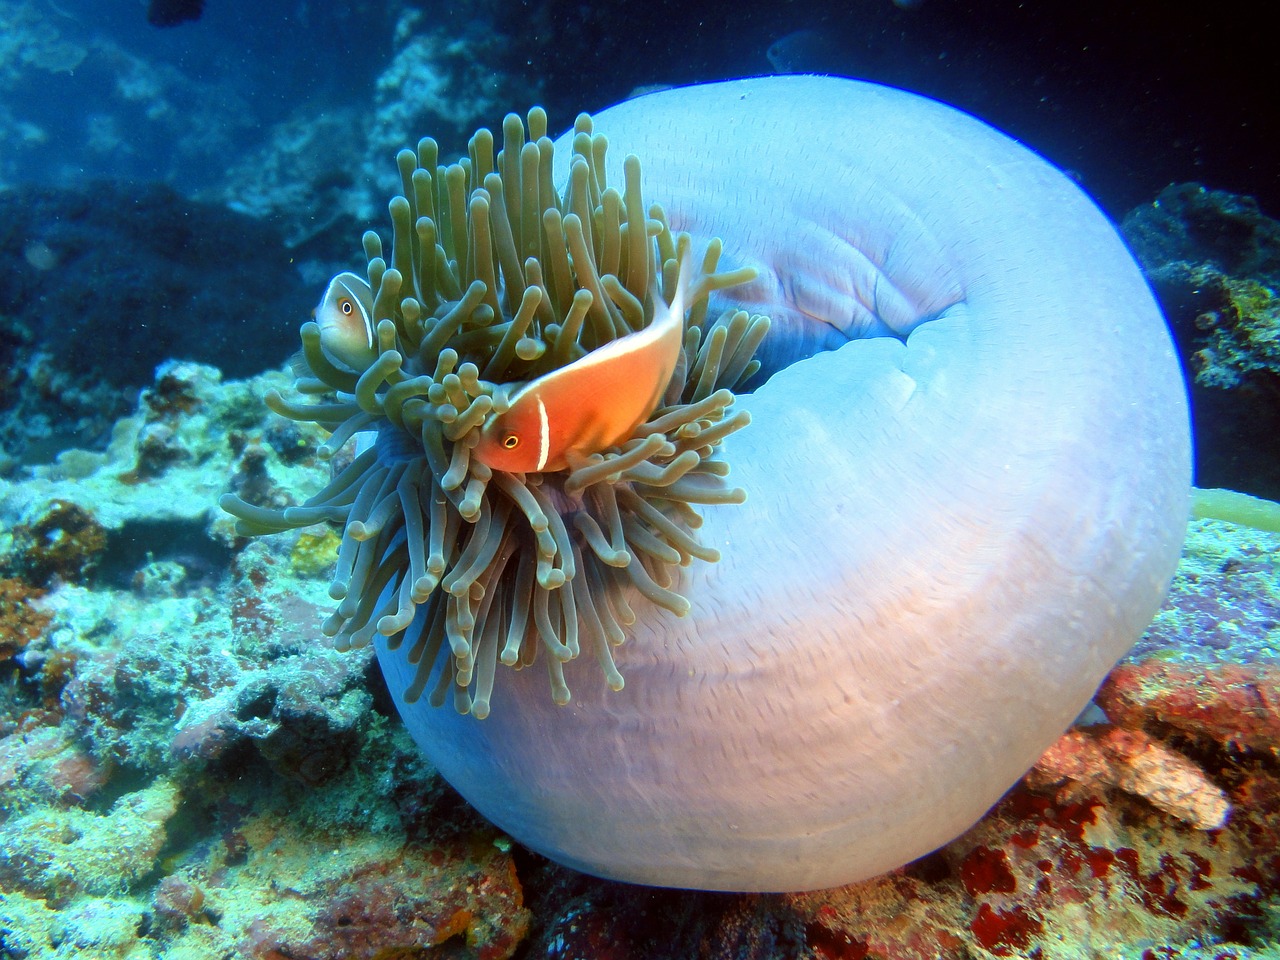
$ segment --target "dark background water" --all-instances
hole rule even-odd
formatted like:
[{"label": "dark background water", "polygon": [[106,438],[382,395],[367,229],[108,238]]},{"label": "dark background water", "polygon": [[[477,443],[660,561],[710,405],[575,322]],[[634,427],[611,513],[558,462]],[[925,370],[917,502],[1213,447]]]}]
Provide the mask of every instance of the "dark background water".
[{"label": "dark background water", "polygon": [[[655,0],[586,3],[575,0],[484,1],[471,4],[425,4],[415,30],[439,29],[461,39],[496,38],[480,60],[507,88],[543,99],[562,126],[580,109],[601,109],[641,85],[689,83],[776,71],[766,54],[772,45],[798,31],[815,31],[820,43],[793,42],[782,67],[794,71],[813,69],[885,82],[954,103],[1017,136],[1072,172],[1116,217],[1175,181],[1194,180],[1257,196],[1271,213],[1280,208],[1280,113],[1274,108],[1274,52],[1259,4],[1154,4],[1051,0],[1045,2],[921,0],[908,10],[884,0],[819,4],[803,0],[724,4]],[[29,71],[29,78],[0,92],[6,112],[41,128],[42,144],[12,143],[0,174],[7,182],[72,180],[92,173],[167,180],[190,192],[217,183],[231,164],[260,148],[273,123],[369,102],[398,42],[394,28],[406,8],[398,3],[329,4],[309,1],[208,0],[202,19],[166,30],[148,25],[144,3],[33,2],[48,31],[89,51],[72,70]],[[502,110],[529,106],[513,101],[476,120],[496,123]]]},{"label": "dark background water", "polygon": [[[573,0],[550,0],[551,20],[568,28],[575,41],[549,58],[548,89],[557,98],[573,87],[575,72],[604,77],[598,99],[609,103],[649,71],[653,81],[680,83],[769,70],[768,47],[795,30],[816,30],[832,38],[821,49],[805,51],[822,70],[884,82],[955,104],[1016,136],[1075,174],[1114,216],[1149,199],[1170,182],[1193,180],[1256,196],[1272,214],[1280,213],[1280,113],[1276,108],[1275,48],[1259,4],[1068,2],[961,2],[924,0],[911,10],[883,1],[817,4],[795,0],[716,7],[698,4],[628,0],[588,17]],[[633,23],[648,42],[634,45],[615,27],[618,22]]]}]

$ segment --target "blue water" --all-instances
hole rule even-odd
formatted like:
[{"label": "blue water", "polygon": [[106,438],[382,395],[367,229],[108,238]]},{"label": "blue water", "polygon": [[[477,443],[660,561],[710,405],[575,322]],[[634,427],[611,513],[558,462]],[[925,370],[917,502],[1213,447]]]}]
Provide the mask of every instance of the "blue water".
[{"label": "blue water", "polygon": [[1020,138],[1079,175],[1115,216],[1175,181],[1208,180],[1213,186],[1262,196],[1264,207],[1277,208],[1280,175],[1272,146],[1280,141],[1280,123],[1269,99],[1271,57],[1250,5],[1181,5],[1077,3],[962,5],[940,0],[900,6],[885,0],[819,4],[652,4],[629,0],[603,7],[548,0],[467,4],[465,15],[447,4],[426,4],[416,19],[407,4],[254,3],[249,0],[208,0],[201,19],[164,30],[149,26],[143,2],[103,4],[87,0],[8,0],[0,9],[5,36],[0,64],[0,184],[79,182],[96,176],[162,179],[184,191],[232,199],[227,167],[266,150],[285,122],[302,125],[347,107],[363,116],[334,137],[361,141],[379,100],[374,88],[398,49],[426,34],[466,47],[438,57],[466,56],[489,89],[510,94],[498,107],[484,104],[447,130],[423,125],[432,111],[427,103],[410,104],[396,133],[404,143],[428,133],[444,139],[539,99],[552,110],[553,126],[565,126],[580,109],[601,109],[641,85],[698,82],[781,70],[832,72],[902,86],[959,105]]}]

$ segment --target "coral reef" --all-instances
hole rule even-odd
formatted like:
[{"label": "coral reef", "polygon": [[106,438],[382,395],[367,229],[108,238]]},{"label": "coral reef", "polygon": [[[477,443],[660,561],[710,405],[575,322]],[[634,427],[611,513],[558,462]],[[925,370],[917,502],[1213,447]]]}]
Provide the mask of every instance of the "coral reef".
[{"label": "coral reef", "polygon": [[359,231],[357,213],[373,207],[373,191],[358,172],[366,162],[362,137],[351,135],[369,120],[363,106],[334,107],[317,116],[308,106],[272,125],[263,144],[232,161],[226,173],[226,186],[207,192],[210,197],[221,199],[232,210],[274,222],[280,226],[286,247],[302,255],[301,267],[313,273],[307,277],[316,286],[348,263],[350,237]]},{"label": "coral reef", "polygon": [[0,653],[12,673],[0,700],[0,949],[14,956],[381,956],[420,951],[498,958],[513,955],[644,957],[978,958],[1033,955],[1049,960],[1105,955],[1157,960],[1199,957],[1240,960],[1273,953],[1280,938],[1280,767],[1280,536],[1210,520],[1192,523],[1170,601],[1096,697],[1103,722],[1071,729],[985,819],[949,846],[892,874],[847,888],[793,896],[731,896],[643,890],[586,878],[520,851],[473,813],[430,771],[394,720],[367,655],[338,653],[319,641],[337,532],[322,524],[247,545],[212,507],[226,483],[251,502],[282,509],[316,492],[324,429],[266,416],[255,398],[289,388],[283,371],[227,384],[211,367],[165,362],[103,452],[65,450],[55,462],[0,481]]},{"label": "coral reef", "polygon": [[[162,179],[188,194],[218,188],[226,174],[226,158],[244,154],[296,101],[313,100],[312,114],[322,112],[324,103],[366,97],[403,4],[359,2],[337,6],[285,3],[266,9],[218,8],[191,33],[163,37],[145,22],[145,10],[105,11],[89,5],[49,5],[27,0],[0,1],[0,129],[8,148],[0,162],[0,185],[29,182],[66,186],[78,181],[89,166],[105,177]],[[328,61],[342,64],[342,70],[318,68]],[[304,30],[306,43],[295,42]]]},{"label": "coral reef", "polygon": [[468,5],[465,17],[457,11],[391,5],[366,18],[367,22],[386,17],[385,36],[377,39],[379,49],[390,45],[389,57],[370,59],[379,68],[357,97],[346,95],[318,112],[309,96],[287,116],[268,126],[262,143],[239,154],[221,182],[202,191],[203,196],[218,197],[234,209],[269,218],[283,226],[289,246],[307,258],[326,262],[313,279],[319,281],[347,266],[349,238],[357,232],[355,224],[372,222],[384,208],[385,198],[400,185],[385,159],[425,128],[434,131],[445,157],[465,153],[468,136],[478,123],[496,120],[503,104],[536,102],[541,87],[540,74],[521,76],[509,73],[511,37],[493,25],[493,13],[483,4]]},{"label": "coral reef", "polygon": [[540,91],[539,74],[518,79],[505,76],[500,69],[506,54],[506,39],[484,19],[446,26],[435,23],[421,9],[408,8],[400,15],[393,32],[395,51],[375,81],[371,124],[366,137],[365,173],[379,189],[371,209],[355,211],[364,221],[399,184],[383,160],[417,137],[417,131],[432,130],[448,152],[461,152],[477,122],[498,113],[507,102],[537,102]]},{"label": "coral reef", "polygon": [[[7,372],[1,392],[11,415],[0,421],[0,475],[16,473],[22,465],[46,463],[66,449],[106,447],[117,419],[128,410],[138,387],[151,382],[158,364],[174,371],[173,355],[223,360],[242,374],[276,366],[293,350],[285,325],[261,324],[261,315],[304,316],[311,300],[271,227],[214,206],[194,204],[161,187],[134,188],[101,184],[88,189],[11,191],[0,198],[0,322],[13,336],[0,336],[0,363]],[[156,472],[171,456],[161,409],[147,408],[146,447],[137,469]],[[199,316],[199,335],[174,319],[180,315]],[[161,381],[151,393],[158,404],[161,392],[180,387]],[[102,277],[113,278],[104,291]]]},{"label": "coral reef", "polygon": [[[534,35],[523,22],[495,23],[505,5],[486,0],[459,8],[403,2],[318,5],[297,1],[264,8],[216,8],[199,22],[164,36],[146,25],[144,13],[50,8],[33,0],[0,0],[0,132],[7,147],[0,159],[0,188],[49,187],[76,189],[89,169],[96,180],[160,180],[188,197],[214,202],[277,224],[304,268],[326,277],[346,265],[352,218],[372,220],[391,186],[383,159],[422,128],[437,130],[447,152],[461,151],[473,126],[494,116],[494,103],[531,102],[540,87],[537,70],[522,79],[511,68],[533,61],[537,48],[553,47],[556,30]],[[528,61],[511,56],[512,32],[519,33]],[[273,275],[273,270],[242,270],[240,278]],[[224,350],[221,357],[233,361],[236,350]],[[288,328],[264,323],[260,331]],[[235,285],[213,285],[224,294]]]},{"label": "coral reef", "polygon": [[[98,446],[157,364],[170,357],[221,363],[229,376],[242,376],[278,365],[294,347],[291,331],[314,304],[300,277],[314,281],[347,265],[354,216],[371,220],[395,178],[384,157],[424,124],[441,131],[447,151],[463,149],[467,132],[501,99],[528,98],[537,86],[511,80],[504,70],[507,39],[491,27],[484,5],[470,5],[465,14],[428,16],[418,7],[364,3],[296,10],[294,15],[311,27],[308,45],[279,41],[285,19],[234,33],[236,57],[217,57],[219,39],[209,38],[210,52],[171,62],[156,49],[151,60],[130,50],[137,40],[124,25],[101,19],[54,15],[27,0],[1,1],[0,127],[7,147],[0,167],[0,380],[0,399],[18,414],[0,425],[0,475],[18,462],[45,462],[63,448]],[[269,79],[246,49],[273,43]],[[327,56],[344,64],[342,71],[312,68]],[[290,56],[306,61],[292,72],[279,63]],[[199,316],[200,336],[178,318]],[[270,83],[272,97],[256,97],[256,85]],[[128,177],[168,183],[135,186]]]},{"label": "coral reef", "polygon": [[[395,721],[367,654],[336,654],[319,639],[338,532],[322,524],[249,545],[211,507],[225,489],[277,510],[302,502],[322,485],[324,432],[313,424],[265,421],[258,399],[292,379],[280,371],[225,384],[216,370],[169,356],[220,363],[238,377],[282,360],[315,295],[281,288],[284,276],[315,284],[344,266],[352,222],[370,220],[389,186],[384,154],[423,125],[442,131],[451,152],[493,103],[536,95],[516,67],[537,61],[565,112],[582,106],[584,74],[602,102],[661,71],[703,75],[707,58],[679,43],[660,51],[615,28],[617,12],[561,4],[472,4],[456,14],[395,4],[282,4],[280,32],[238,22],[216,55],[190,65],[139,50],[82,8],[0,0],[0,220],[0,441],[0,957],[364,957],[413,956],[953,958],[1005,956],[1247,959],[1280,953],[1280,773],[1280,579],[1278,538],[1211,522],[1194,523],[1170,603],[1097,696],[1105,722],[1070,730],[986,819],[945,849],[893,874],[846,889],[794,896],[728,896],[645,890],[585,878],[524,852],[476,816],[433,774]],[[1268,459],[1276,429],[1277,226],[1246,199],[1187,185],[1125,224],[1180,332],[1196,395],[1202,478],[1280,498],[1280,470]],[[80,186],[86,168],[106,177],[161,176],[183,191],[279,224],[268,228],[148,187]],[[655,30],[690,36],[685,13],[631,5]],[[10,188],[36,174],[61,189]],[[248,289],[245,278],[267,276],[275,286]],[[59,349],[64,331],[74,331],[76,352]]]},{"label": "coral reef", "polygon": [[40,899],[52,907],[65,906],[82,893],[105,897],[124,885],[132,885],[154,867],[166,839],[164,825],[174,816],[180,799],[178,791],[164,780],[158,780],[146,789],[120,797],[105,815],[74,807],[51,815],[46,811],[36,811],[10,820],[0,827],[0,885]]},{"label": "coral reef", "polygon": [[[223,387],[216,371],[190,364],[167,364],[105,454],[71,453],[22,482],[0,481],[0,509],[6,529],[28,525],[57,499],[96,519],[109,541],[104,562],[77,583],[54,576],[46,592],[17,577],[8,580],[6,618],[23,640],[10,651],[15,670],[0,712],[0,937],[5,955],[40,957],[103,955],[369,957],[437,948],[471,956],[506,958],[525,935],[529,920],[507,842],[434,782],[407,737],[373,709],[364,656],[340,654],[317,642],[328,570],[312,561],[293,561],[294,543],[244,546],[235,556],[233,582],[219,587],[206,568],[228,564],[229,523],[211,512],[233,459],[258,449],[260,475],[313,486],[315,443],[306,430],[259,428],[250,395],[283,376]],[[18,570],[17,539],[0,545],[5,564]],[[152,442],[157,425],[166,428],[165,456],[155,459]],[[152,551],[128,549],[138,539]]]},{"label": "coral reef", "polygon": [[1189,672],[1245,667],[1274,660],[1280,641],[1280,562],[1277,558],[1275,533],[1213,520],[1197,520],[1190,523],[1180,566],[1171,587],[1176,603],[1167,603],[1131,652],[1127,663],[1162,662]]},{"label": "coral reef", "polygon": [[92,584],[129,582],[139,572],[154,579],[158,569],[147,570],[149,564],[179,557],[195,587],[221,575],[230,553],[225,543],[204,535],[210,504],[226,481],[206,465],[215,456],[225,469],[227,453],[242,435],[236,427],[247,422],[245,410],[251,402],[248,385],[221,386],[218,371],[188,363],[163,363],[152,386],[141,394],[138,411],[114,424],[107,449],[101,453],[77,449],[63,450],[54,463],[27,468],[0,484],[0,509],[6,517],[5,535],[0,536],[0,569],[38,586],[55,581]]},{"label": "coral reef", "polygon": [[1280,251],[1280,223],[1264,214],[1253,199],[1192,184],[1177,184],[1164,189],[1154,203],[1131,210],[1122,223],[1123,234],[1143,266],[1174,329],[1185,368],[1193,375],[1191,387],[1197,444],[1197,482],[1202,486],[1241,489],[1272,499],[1280,499],[1280,458],[1275,455],[1274,437],[1280,426]]},{"label": "coral reef", "polygon": [[[0,131],[9,147],[0,161],[0,182],[7,186],[25,182],[68,185],[82,179],[86,165],[109,177],[168,177],[190,191],[210,171],[216,170],[215,155],[234,150],[237,142],[255,134],[257,106],[243,74],[228,65],[217,71],[204,71],[190,62],[140,42],[129,16],[103,17],[25,0],[5,0],[1,4],[0,89],[5,105],[0,111]],[[220,80],[218,96],[209,96],[209,81]]]},{"label": "coral reef", "polygon": [[[22,482],[0,481],[0,519],[11,530],[64,501],[93,516],[112,541],[144,537],[156,553],[107,551],[81,584],[55,576],[45,593],[17,575],[6,581],[5,621],[22,636],[7,649],[15,676],[0,692],[0,944],[14,956],[326,958],[407,955],[665,958],[712,956],[893,960],[1027,956],[1064,960],[1105,955],[1145,960],[1264,957],[1280,940],[1280,777],[1275,744],[1280,741],[1280,536],[1207,520],[1194,522],[1170,601],[1132,654],[1110,677],[1096,698],[1105,722],[1070,730],[985,819],[945,849],[893,873],[849,888],[792,896],[745,896],[656,891],[590,879],[521,851],[466,807],[421,759],[390,710],[366,655],[337,653],[316,640],[327,606],[333,531],[321,526],[245,544],[228,560],[229,523],[211,508],[232,464],[270,500],[283,489],[314,490],[320,432],[303,423],[280,430],[251,398],[287,384],[283,372],[227,385],[209,368],[177,363],[164,367],[106,454],[74,454]],[[147,422],[167,427],[169,455],[145,471]],[[223,582],[205,571],[214,562],[232,570]],[[0,551],[14,569],[14,541]]]}]

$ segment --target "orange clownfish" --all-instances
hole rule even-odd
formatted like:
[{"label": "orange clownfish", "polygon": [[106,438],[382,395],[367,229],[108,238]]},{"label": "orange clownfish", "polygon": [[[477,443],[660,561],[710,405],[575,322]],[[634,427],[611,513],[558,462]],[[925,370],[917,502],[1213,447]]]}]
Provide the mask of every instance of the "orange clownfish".
[{"label": "orange clownfish", "polygon": [[354,371],[364,371],[377,359],[378,353],[373,313],[374,297],[369,283],[352,272],[343,272],[332,278],[316,311],[315,320],[320,329],[321,345],[330,356]]},{"label": "orange clownfish", "polygon": [[655,410],[677,366],[683,343],[688,282],[687,267],[681,271],[673,302],[660,308],[648,326],[599,347],[575,361],[524,384],[512,396],[507,410],[488,419],[471,455],[492,469],[520,473],[566,470],[570,450],[587,456],[622,442]]}]

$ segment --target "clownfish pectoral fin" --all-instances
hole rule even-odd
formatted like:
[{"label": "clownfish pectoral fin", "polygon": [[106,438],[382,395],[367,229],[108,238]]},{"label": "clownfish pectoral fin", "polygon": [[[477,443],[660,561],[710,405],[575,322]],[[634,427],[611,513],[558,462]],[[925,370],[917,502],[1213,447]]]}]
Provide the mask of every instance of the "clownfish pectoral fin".
[{"label": "clownfish pectoral fin", "polygon": [[316,322],[320,329],[321,345],[331,357],[354,371],[363,371],[377,358],[378,352],[373,313],[374,296],[367,281],[353,273],[344,272],[335,276],[330,282],[316,311]]}]

